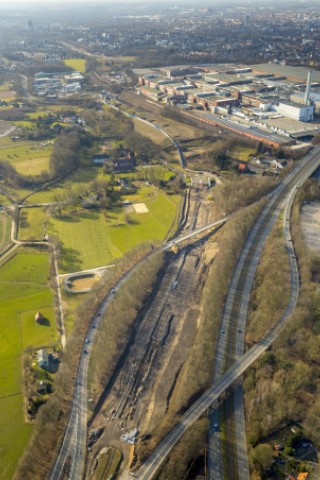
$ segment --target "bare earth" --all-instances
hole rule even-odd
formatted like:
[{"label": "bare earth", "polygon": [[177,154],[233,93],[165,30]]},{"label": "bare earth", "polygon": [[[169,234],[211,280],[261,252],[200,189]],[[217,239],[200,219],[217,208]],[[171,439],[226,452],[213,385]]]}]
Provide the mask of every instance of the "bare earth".
[{"label": "bare earth", "polygon": [[138,214],[144,213],[148,213],[149,210],[148,210],[147,206],[143,203],[136,203],[138,204],[134,204],[133,207],[136,213],[140,213]]}]

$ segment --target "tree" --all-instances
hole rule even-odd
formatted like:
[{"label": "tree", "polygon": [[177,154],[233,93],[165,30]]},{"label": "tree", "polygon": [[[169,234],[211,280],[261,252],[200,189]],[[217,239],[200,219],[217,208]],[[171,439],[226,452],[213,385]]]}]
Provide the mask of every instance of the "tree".
[{"label": "tree", "polygon": [[259,141],[257,146],[256,151],[257,154],[261,154],[264,153],[265,150],[264,145],[261,141]]},{"label": "tree", "polygon": [[215,160],[215,164],[222,170],[227,170],[231,162],[230,159],[226,153],[227,152],[224,152],[218,155],[217,156]]},{"label": "tree", "polygon": [[266,444],[260,444],[252,450],[252,458],[253,462],[258,469],[262,472],[271,466],[273,462],[273,451],[270,445]]}]

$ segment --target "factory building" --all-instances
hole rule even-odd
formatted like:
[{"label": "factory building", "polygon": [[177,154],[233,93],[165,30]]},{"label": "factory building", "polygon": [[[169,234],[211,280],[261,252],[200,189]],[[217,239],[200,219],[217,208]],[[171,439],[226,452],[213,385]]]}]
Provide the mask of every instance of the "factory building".
[{"label": "factory building", "polygon": [[275,107],[276,111],[281,114],[287,117],[301,121],[305,122],[312,121],[314,117],[314,105],[304,105],[292,102],[288,102],[286,103],[279,103],[279,105]]}]

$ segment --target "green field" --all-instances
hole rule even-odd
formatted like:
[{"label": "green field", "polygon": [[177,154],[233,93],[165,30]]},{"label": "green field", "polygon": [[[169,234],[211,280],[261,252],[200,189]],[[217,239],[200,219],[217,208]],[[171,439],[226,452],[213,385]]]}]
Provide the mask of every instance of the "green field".
[{"label": "green field", "polygon": [[11,143],[10,146],[4,146],[0,144],[0,153],[1,159],[8,162],[20,173],[27,175],[35,175],[39,174],[43,171],[48,171],[50,157],[52,150],[52,144],[42,146],[40,142],[29,142],[26,141],[22,142]]},{"label": "green field", "polygon": [[102,175],[102,170],[98,168],[92,167],[85,170],[83,169],[79,170],[75,173],[67,178],[67,180],[59,184],[52,188],[37,192],[29,198],[27,199],[26,204],[44,203],[56,201],[57,197],[67,193],[70,188],[77,185],[80,186],[85,186],[90,182],[96,179],[102,179],[106,177]]},{"label": "green field", "polygon": [[238,146],[233,149],[231,153],[232,158],[236,159],[243,162],[247,162],[250,160],[251,156],[255,154],[256,153],[256,149],[251,147],[246,147]]},{"label": "green field", "polygon": [[62,219],[51,219],[48,227],[49,233],[54,234],[62,240],[62,259],[60,267],[64,273],[106,265],[116,258],[121,256],[139,243],[149,240],[163,240],[175,220],[180,199],[178,195],[168,195],[160,190],[155,190],[151,187],[147,187],[140,190],[139,194],[127,197],[133,203],[145,203],[149,211],[142,214],[131,212],[126,214],[124,208],[120,207],[111,211],[87,211]]},{"label": "green field", "polygon": [[[17,462],[27,443],[31,430],[31,426],[24,423],[21,356],[24,348],[28,346],[38,347],[55,343],[57,338],[56,331],[52,295],[47,285],[47,280],[49,272],[49,263],[47,254],[34,253],[21,250],[17,253],[0,268],[0,299],[1,305],[0,316],[0,407],[2,414],[0,418],[0,480],[11,480]],[[39,310],[43,312],[49,321],[49,326],[35,324],[34,314]]]},{"label": "green field", "polygon": [[72,58],[74,59],[68,59],[64,60],[64,64],[67,66],[71,67],[72,69],[81,73],[85,73],[86,69],[86,60],[84,59]]},{"label": "green field", "polygon": [[11,122],[16,126],[21,127],[25,129],[30,129],[35,130],[37,128],[36,123],[26,120],[20,120],[22,121],[17,121]]},{"label": "green field", "polygon": [[154,142],[161,145],[166,144],[171,144],[168,138],[159,130],[135,118],[133,118],[134,128],[136,132],[151,139]]},{"label": "green field", "polygon": [[6,245],[10,240],[11,224],[11,217],[4,211],[0,213],[0,249]]},{"label": "green field", "polygon": [[46,234],[45,229],[45,223],[47,218],[47,214],[44,208],[27,208],[21,209],[20,217],[19,230],[19,239],[23,241],[26,240],[43,240]]}]

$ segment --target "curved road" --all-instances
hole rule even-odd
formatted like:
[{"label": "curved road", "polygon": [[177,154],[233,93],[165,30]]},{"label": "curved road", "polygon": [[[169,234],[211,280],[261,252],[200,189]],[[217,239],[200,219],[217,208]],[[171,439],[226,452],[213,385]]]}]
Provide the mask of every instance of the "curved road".
[{"label": "curved road", "polygon": [[76,384],[71,411],[61,448],[54,466],[49,476],[50,480],[57,480],[61,478],[67,463],[71,460],[68,479],[81,480],[84,469],[84,464],[86,452],[87,434],[87,386],[88,370],[91,351],[96,335],[104,314],[110,302],[120,287],[136,269],[148,261],[149,257],[160,251],[164,251],[169,249],[173,246],[190,239],[208,230],[213,229],[225,223],[229,217],[225,217],[202,227],[194,230],[190,233],[181,236],[171,240],[158,249],[152,252],[146,257],[133,267],[116,283],[114,287],[106,297],[100,306],[93,319],[83,344],[79,365]]},{"label": "curved road", "polygon": [[[122,277],[101,304],[93,320],[85,338],[80,358],[77,380],[71,411],[62,446],[55,464],[50,476],[50,480],[58,480],[62,476],[66,463],[71,460],[68,478],[78,480],[82,478],[86,448],[87,434],[87,392],[86,388],[88,368],[91,350],[97,331],[104,313],[117,290],[127,279],[136,266],[135,266]],[[226,373],[219,382],[198,399],[187,413],[183,417],[177,426],[159,446],[148,460],[139,470],[139,478],[152,478],[176,442],[187,428],[199,417],[228,386],[232,384],[259,355],[271,344],[284,322],[280,322],[272,331],[270,335],[256,345],[233,366]],[[320,147],[318,147],[313,154],[309,154],[286,178],[270,199],[271,204],[295,177],[297,183],[301,176],[309,176],[320,163]],[[163,250],[177,243],[178,238],[169,242],[162,248]],[[180,241],[185,240],[191,234],[180,237]],[[227,220],[225,218],[213,224],[223,223]],[[138,264],[148,261],[148,256]],[[199,231],[194,231],[192,235],[198,235]],[[215,225],[211,224],[211,229]],[[156,253],[152,252],[149,256]]]},{"label": "curved road", "polygon": [[[280,197],[285,195],[286,213],[286,220],[284,230],[285,237],[287,241],[286,246],[289,255],[291,275],[291,290],[289,302],[283,314],[278,322],[272,329],[267,336],[250,349],[246,354],[242,355],[214,386],[202,395],[182,417],[177,425],[159,445],[153,453],[139,469],[135,474],[136,478],[147,480],[152,479],[170,452],[172,448],[189,426],[203,414],[234,381],[241,376],[244,372],[272,343],[282,329],[285,321],[294,310],[298,296],[299,290],[298,271],[290,234],[290,212],[293,199],[297,188],[299,188],[320,164],[320,146],[310,153],[290,172],[274,194],[253,228],[248,240],[254,235],[254,230],[259,228],[259,223],[264,219],[260,217],[267,216],[275,207],[279,214],[284,204],[284,200],[277,205]],[[248,289],[252,280],[248,274],[247,285],[244,289],[245,296],[251,295]],[[250,242],[246,242],[244,249],[248,248]]]}]

